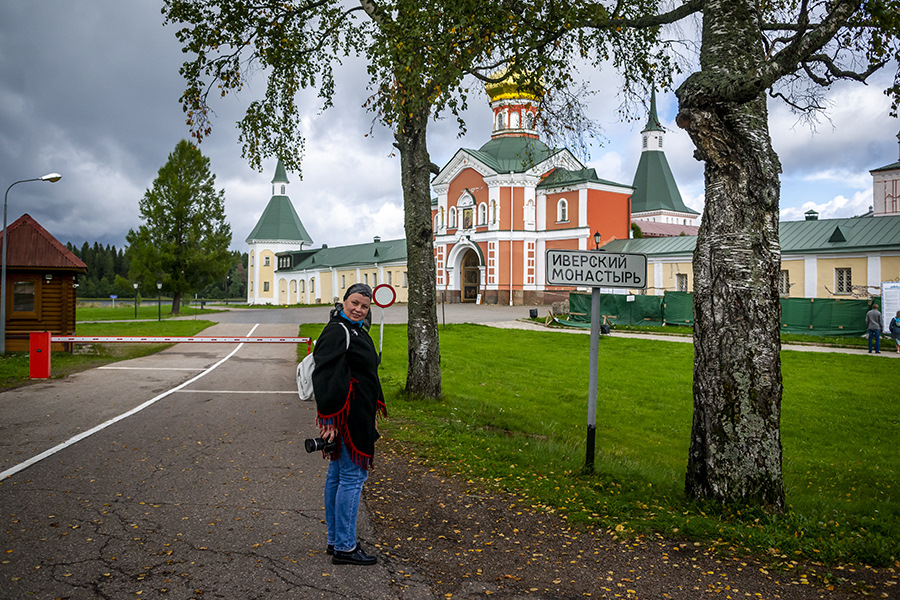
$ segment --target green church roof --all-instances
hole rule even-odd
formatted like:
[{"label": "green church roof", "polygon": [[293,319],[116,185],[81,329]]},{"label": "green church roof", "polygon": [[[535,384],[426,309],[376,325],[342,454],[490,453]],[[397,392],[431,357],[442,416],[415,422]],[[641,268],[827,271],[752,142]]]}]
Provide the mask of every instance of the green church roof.
[{"label": "green church roof", "polygon": [[273,195],[253,230],[246,239],[247,244],[264,240],[275,241],[284,241],[313,243],[299,218],[289,198],[282,195]]},{"label": "green church roof", "polygon": [[271,182],[272,183],[289,183],[286,172],[281,160],[279,159],[276,167],[275,174]]},{"label": "green church roof", "polygon": [[900,161],[893,163],[871,170],[870,173],[900,169]]},{"label": "green church roof", "polygon": [[660,210],[666,210],[692,214],[700,214],[685,206],[664,153],[662,151],[651,150],[642,152],[632,186],[635,190],[631,200],[631,214]]},{"label": "green church roof", "polygon": [[538,184],[537,188],[551,188],[574,185],[584,183],[595,183],[621,187],[628,187],[628,186],[599,178],[594,168],[588,168],[577,170],[570,170],[557,167],[554,171]]},{"label": "green church roof", "polygon": [[538,139],[522,136],[504,136],[490,140],[477,150],[468,149],[465,151],[498,173],[521,173],[557,154],[560,150],[552,149]]},{"label": "green church roof", "polygon": [[651,100],[647,124],[645,126],[642,132],[655,131],[665,131],[661,124],[657,115],[655,88],[651,89],[651,90]]}]

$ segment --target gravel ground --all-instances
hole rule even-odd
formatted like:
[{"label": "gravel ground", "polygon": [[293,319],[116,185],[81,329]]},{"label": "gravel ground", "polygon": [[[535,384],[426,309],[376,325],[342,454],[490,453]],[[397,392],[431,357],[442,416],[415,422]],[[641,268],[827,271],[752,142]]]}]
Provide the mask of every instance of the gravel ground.
[{"label": "gravel ground", "polygon": [[[898,569],[840,568],[798,564],[791,572],[774,569],[747,557],[723,557],[696,543],[662,538],[617,539],[613,531],[585,532],[572,529],[563,517],[526,503],[514,496],[481,489],[474,483],[451,477],[413,457],[397,443],[381,438],[376,463],[364,495],[374,524],[377,541],[373,545],[390,569],[402,600],[499,598],[504,599],[573,599],[577,598],[674,599],[724,598],[797,599],[899,598]],[[819,576],[827,571],[839,574],[848,581],[838,588],[824,586]]]}]

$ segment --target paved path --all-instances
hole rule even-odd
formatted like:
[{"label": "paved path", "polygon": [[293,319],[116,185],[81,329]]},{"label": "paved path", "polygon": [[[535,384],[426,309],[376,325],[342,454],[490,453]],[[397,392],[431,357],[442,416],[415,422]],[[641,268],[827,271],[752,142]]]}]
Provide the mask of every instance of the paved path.
[{"label": "paved path", "polygon": [[[0,570],[0,600],[34,597],[83,599],[216,598],[411,600],[434,598],[427,574],[416,571],[414,556],[388,557],[373,568],[334,567],[324,553],[325,530],[321,497],[326,461],[303,451],[302,440],[315,434],[313,406],[297,401],[294,383],[295,347],[289,344],[180,344],[156,354],[0,393],[0,518],[3,524]],[[325,321],[327,309],[290,309],[286,311],[238,310],[209,316],[221,322],[204,335],[296,335],[298,323]],[[541,327],[515,320],[527,316],[529,307],[480,307],[448,305],[443,312],[446,322],[480,322],[502,327]],[[367,547],[377,548],[370,514],[361,512],[360,535]],[[387,309],[386,322],[404,322],[406,311]]]}]

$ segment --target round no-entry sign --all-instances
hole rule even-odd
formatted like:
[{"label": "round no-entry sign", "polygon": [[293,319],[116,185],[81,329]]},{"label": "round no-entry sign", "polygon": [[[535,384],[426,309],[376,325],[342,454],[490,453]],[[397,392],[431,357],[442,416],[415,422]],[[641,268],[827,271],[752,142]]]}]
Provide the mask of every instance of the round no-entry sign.
[{"label": "round no-entry sign", "polygon": [[392,305],[396,299],[396,293],[393,287],[388,284],[380,284],[373,289],[373,297],[372,299],[373,303],[382,308],[386,308]]}]

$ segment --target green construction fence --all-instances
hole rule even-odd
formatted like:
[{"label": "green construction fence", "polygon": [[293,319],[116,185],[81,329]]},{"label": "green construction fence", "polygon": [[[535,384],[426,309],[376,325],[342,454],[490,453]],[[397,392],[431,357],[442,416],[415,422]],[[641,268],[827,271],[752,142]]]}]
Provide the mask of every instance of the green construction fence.
[{"label": "green construction fence", "polygon": [[[865,315],[873,303],[880,303],[880,297],[860,300],[854,299],[787,298],[781,298],[782,318],[781,332],[818,336],[858,336],[866,333]],[[688,292],[667,292],[662,296],[600,294],[601,321],[614,325],[693,325],[693,309],[692,294]],[[559,321],[574,326],[589,326],[591,318],[591,294],[571,293],[569,297],[570,317]]]}]

